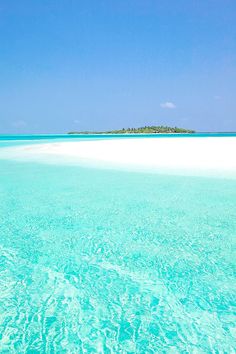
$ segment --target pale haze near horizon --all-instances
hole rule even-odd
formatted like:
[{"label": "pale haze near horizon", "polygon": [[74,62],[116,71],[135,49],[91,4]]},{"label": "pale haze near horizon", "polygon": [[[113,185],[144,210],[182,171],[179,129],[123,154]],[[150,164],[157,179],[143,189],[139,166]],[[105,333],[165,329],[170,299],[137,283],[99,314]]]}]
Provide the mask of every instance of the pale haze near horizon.
[{"label": "pale haze near horizon", "polygon": [[10,2],[5,0],[0,5],[0,134],[37,133],[65,133],[72,130],[106,130],[147,125],[164,125],[175,126],[203,131],[236,131],[236,2],[231,0],[217,1],[154,1],[150,0],[92,1],[45,1],[35,2],[23,0]]}]

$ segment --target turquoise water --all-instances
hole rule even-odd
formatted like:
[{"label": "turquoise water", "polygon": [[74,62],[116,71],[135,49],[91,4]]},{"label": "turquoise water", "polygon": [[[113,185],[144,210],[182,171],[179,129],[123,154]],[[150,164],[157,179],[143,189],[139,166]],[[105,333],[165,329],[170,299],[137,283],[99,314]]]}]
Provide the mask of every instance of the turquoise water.
[{"label": "turquoise water", "polygon": [[[236,269],[235,265],[236,203],[236,180],[213,178],[174,176],[121,171],[84,168],[77,166],[49,165],[37,163],[23,163],[0,159],[0,351],[4,353],[236,353]],[[9,141],[2,145],[19,144],[18,140]]]},{"label": "turquoise water", "polygon": [[0,135],[0,142],[6,140],[11,141],[15,141],[30,140],[30,141],[37,140],[41,140],[39,141],[46,140],[61,140],[88,139],[104,139],[125,138],[138,138],[142,137],[149,138],[158,138],[169,137],[171,138],[186,137],[184,138],[193,137],[236,137],[236,132],[226,132],[222,133],[200,133],[186,134],[182,133],[178,134],[174,134],[170,133],[166,134],[112,134],[97,134],[93,135],[87,134],[52,134],[30,135]]}]

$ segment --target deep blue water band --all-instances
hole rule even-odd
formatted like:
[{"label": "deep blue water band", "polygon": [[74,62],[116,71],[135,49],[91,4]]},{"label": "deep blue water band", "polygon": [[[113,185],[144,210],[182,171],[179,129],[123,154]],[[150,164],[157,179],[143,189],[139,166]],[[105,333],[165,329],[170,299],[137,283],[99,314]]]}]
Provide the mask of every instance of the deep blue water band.
[{"label": "deep blue water band", "polygon": [[196,138],[201,137],[236,137],[236,132],[228,133],[204,133],[182,134],[53,134],[31,135],[0,135],[0,141],[13,140],[39,140],[64,139],[68,140],[73,139],[104,139],[125,138],[167,138],[165,137],[172,138],[178,138],[183,137],[185,138],[192,137]]}]

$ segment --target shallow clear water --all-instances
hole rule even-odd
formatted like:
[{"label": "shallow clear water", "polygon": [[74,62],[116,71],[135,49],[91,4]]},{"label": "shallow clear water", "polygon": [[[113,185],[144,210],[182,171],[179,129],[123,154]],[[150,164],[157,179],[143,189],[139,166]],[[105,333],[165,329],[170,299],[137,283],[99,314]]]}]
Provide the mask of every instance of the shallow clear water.
[{"label": "shallow clear water", "polygon": [[0,352],[13,353],[216,353],[234,353],[236,346],[236,284],[235,280],[236,180],[196,177],[167,176],[154,174],[84,168],[77,166],[50,165],[33,163],[21,163],[0,160]]}]

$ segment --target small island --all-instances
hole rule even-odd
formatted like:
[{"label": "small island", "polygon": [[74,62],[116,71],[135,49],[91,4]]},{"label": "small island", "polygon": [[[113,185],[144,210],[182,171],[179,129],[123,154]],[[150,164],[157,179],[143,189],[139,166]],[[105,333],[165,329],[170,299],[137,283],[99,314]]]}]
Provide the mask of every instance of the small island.
[{"label": "small island", "polygon": [[193,130],[185,129],[176,127],[160,126],[143,126],[145,127],[133,128],[125,128],[118,130],[105,131],[101,132],[81,131],[74,131],[67,133],[70,134],[168,134],[185,133],[190,134],[196,132]]}]

